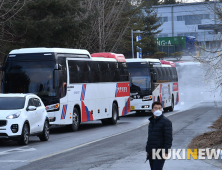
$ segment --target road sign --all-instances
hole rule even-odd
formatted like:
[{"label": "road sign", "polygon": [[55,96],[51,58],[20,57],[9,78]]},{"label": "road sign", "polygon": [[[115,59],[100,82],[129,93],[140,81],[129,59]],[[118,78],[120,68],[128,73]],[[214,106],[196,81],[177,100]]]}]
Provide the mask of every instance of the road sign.
[{"label": "road sign", "polygon": [[[137,48],[139,52],[137,52],[137,58],[142,58],[142,48],[141,48],[137,46]],[[141,35],[140,35],[136,37],[136,42],[140,41],[141,39]]]}]

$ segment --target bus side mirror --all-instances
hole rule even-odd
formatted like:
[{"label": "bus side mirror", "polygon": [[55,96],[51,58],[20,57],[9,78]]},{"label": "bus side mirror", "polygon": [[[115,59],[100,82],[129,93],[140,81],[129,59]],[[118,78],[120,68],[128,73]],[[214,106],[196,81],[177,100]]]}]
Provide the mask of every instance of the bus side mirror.
[{"label": "bus side mirror", "polygon": [[59,64],[57,64],[54,66],[54,70],[61,70],[62,68],[63,67]]},{"label": "bus side mirror", "polygon": [[130,73],[129,74],[129,75],[130,87],[132,83],[132,78]]},{"label": "bus side mirror", "polygon": [[157,78],[156,73],[151,74],[153,75],[153,82],[157,82]]},{"label": "bus side mirror", "polygon": [[4,67],[0,65],[0,71],[4,71]]},{"label": "bus side mirror", "polygon": [[53,70],[53,88],[56,88],[57,87],[58,75],[58,70]]}]

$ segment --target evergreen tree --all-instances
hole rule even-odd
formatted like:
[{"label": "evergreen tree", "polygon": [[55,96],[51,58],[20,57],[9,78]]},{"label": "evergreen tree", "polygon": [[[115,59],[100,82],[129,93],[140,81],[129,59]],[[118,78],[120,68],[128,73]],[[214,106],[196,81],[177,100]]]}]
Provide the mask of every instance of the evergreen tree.
[{"label": "evergreen tree", "polygon": [[143,0],[143,2],[148,3],[149,3],[150,6],[159,5],[161,5],[162,1],[160,0]]},{"label": "evergreen tree", "polygon": [[137,46],[141,48],[142,48],[143,52],[148,52],[146,53],[152,54],[156,52],[157,50],[157,45],[154,36],[160,32],[156,30],[160,27],[161,23],[158,23],[159,19],[159,17],[157,17],[157,13],[152,9],[152,5],[148,1],[144,1],[141,5],[141,6],[137,8],[136,13],[131,19],[131,23],[129,29],[128,29],[126,34],[123,39],[120,47],[117,51],[125,53],[125,55],[131,56],[132,50],[132,48],[131,29],[134,31],[138,30],[143,31],[142,37],[142,41],[136,42],[136,38],[139,34],[134,33],[133,36],[134,52],[138,52]]},{"label": "evergreen tree", "polygon": [[157,52],[157,44],[155,39],[155,35],[161,32],[162,31],[157,29],[162,25],[162,24],[158,22],[160,18],[158,16],[157,18],[157,13],[155,12],[150,4],[146,3],[144,3],[144,12],[145,12],[142,16],[142,18],[144,26],[144,33],[143,37],[141,41],[143,46],[142,50],[150,55],[155,54],[153,53]]},{"label": "evergreen tree", "polygon": [[165,5],[166,4],[176,4],[177,3],[176,0],[164,0],[163,4]]},{"label": "evergreen tree", "polygon": [[86,29],[87,27],[88,18],[82,18],[82,14],[84,14],[84,9],[80,5],[80,0],[33,0],[27,4],[19,15],[19,18],[14,23],[17,34],[22,36],[16,39],[23,43],[18,44],[18,43],[12,45],[23,47],[56,47],[77,48],[80,43],[79,40],[83,33],[82,29]]}]

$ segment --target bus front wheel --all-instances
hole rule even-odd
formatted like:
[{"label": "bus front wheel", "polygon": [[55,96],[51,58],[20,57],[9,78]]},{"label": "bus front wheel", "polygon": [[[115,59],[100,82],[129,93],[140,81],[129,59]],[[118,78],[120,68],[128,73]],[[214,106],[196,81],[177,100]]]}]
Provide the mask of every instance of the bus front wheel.
[{"label": "bus front wheel", "polygon": [[76,131],[78,130],[80,123],[80,118],[79,114],[80,116],[79,111],[77,108],[74,108],[72,120],[72,124],[70,126],[71,131],[75,132]]}]

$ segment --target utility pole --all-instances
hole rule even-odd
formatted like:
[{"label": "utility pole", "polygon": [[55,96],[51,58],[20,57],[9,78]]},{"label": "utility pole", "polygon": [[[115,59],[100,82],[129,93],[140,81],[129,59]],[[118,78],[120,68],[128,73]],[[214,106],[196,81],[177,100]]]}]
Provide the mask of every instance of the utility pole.
[{"label": "utility pole", "polygon": [[139,30],[135,31],[131,30],[132,44],[132,57],[134,60],[134,53],[133,40],[133,33],[143,34],[142,33],[144,32]]}]

